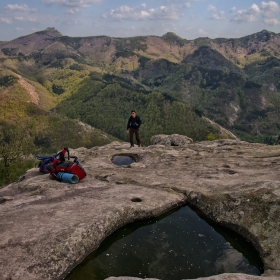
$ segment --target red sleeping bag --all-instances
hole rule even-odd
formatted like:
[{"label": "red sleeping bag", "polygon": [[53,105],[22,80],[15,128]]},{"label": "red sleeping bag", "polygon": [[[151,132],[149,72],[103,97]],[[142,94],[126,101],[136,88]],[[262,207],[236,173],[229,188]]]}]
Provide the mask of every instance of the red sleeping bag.
[{"label": "red sleeping bag", "polygon": [[82,180],[87,175],[85,170],[84,169],[78,161],[79,160],[75,157],[74,161],[72,162],[68,161],[64,162],[62,162],[57,159],[56,159],[51,163],[47,166],[47,168],[49,171],[51,176],[55,178],[58,178],[55,175],[61,172],[74,174],[78,176],[79,180]]}]

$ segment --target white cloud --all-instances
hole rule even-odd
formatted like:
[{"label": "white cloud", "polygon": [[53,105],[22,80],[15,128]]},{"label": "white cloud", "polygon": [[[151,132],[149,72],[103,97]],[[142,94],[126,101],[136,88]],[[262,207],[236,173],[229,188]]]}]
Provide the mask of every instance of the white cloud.
[{"label": "white cloud", "polygon": [[29,8],[27,5],[23,4],[8,4],[5,8],[6,11],[12,11],[29,12],[35,12],[38,10],[34,8]]},{"label": "white cloud", "polygon": [[188,5],[192,3],[193,2],[197,2],[200,0],[166,0],[169,2],[182,2]]},{"label": "white cloud", "polygon": [[97,3],[102,2],[102,0],[40,0],[44,3],[48,5],[56,4],[63,7],[77,7],[84,8],[92,6],[96,4]]},{"label": "white cloud", "polygon": [[192,3],[194,2],[198,2],[200,0],[166,0],[169,2],[174,2],[183,3],[183,6],[187,8],[191,8],[192,7]]},{"label": "white cloud", "polygon": [[273,1],[268,1],[270,2],[262,2],[261,5],[261,10],[263,17],[268,18],[273,18],[276,14],[280,12],[280,8],[278,4],[279,3],[277,3]]},{"label": "white cloud", "polygon": [[226,19],[226,15],[224,11],[220,11],[219,13],[216,13],[211,16],[211,19],[216,20],[222,20]]},{"label": "white cloud", "polygon": [[277,25],[279,24],[279,20],[274,17],[279,13],[280,13],[280,8],[279,4],[274,1],[264,2],[264,0],[259,8],[258,5],[254,4],[248,9],[246,10],[238,10],[235,14],[231,19],[232,22],[242,23],[245,22],[253,22],[259,19],[260,15],[264,18],[263,23],[273,26]]},{"label": "white cloud", "polygon": [[23,21],[32,22],[36,22],[38,21],[34,18],[28,17],[19,16],[17,16],[13,18],[17,21]]},{"label": "white cloud", "polygon": [[69,14],[73,14],[71,15],[76,14],[80,12],[80,9],[78,8],[72,8],[66,11],[68,12],[65,13]]},{"label": "white cloud", "polygon": [[226,15],[224,11],[220,11],[220,13],[216,7],[212,5],[208,5],[208,6],[207,10],[214,13],[212,15],[210,18],[210,19],[217,20],[222,20],[226,19]]},{"label": "white cloud", "polygon": [[24,17],[15,17],[14,19],[18,21],[24,21]]},{"label": "white cloud", "polygon": [[0,21],[1,23],[12,24],[12,21],[10,19],[6,18],[0,18]]},{"label": "white cloud", "polygon": [[215,13],[217,12],[217,8],[216,7],[212,5],[208,5],[208,6],[207,10]]},{"label": "white cloud", "polygon": [[257,16],[261,13],[260,8],[255,4],[253,4],[249,9],[245,10],[238,10],[235,15],[231,18],[231,21],[239,23],[246,22],[252,22],[257,20]]},{"label": "white cloud", "polygon": [[230,13],[234,12],[236,9],[235,5],[234,8],[233,6],[230,10]]},{"label": "white cloud", "polygon": [[271,26],[275,26],[280,25],[280,22],[276,19],[274,18],[270,19],[266,19],[266,17],[263,21],[264,23]]},{"label": "white cloud", "polygon": [[63,26],[70,26],[81,25],[82,23],[82,22],[78,20],[66,19],[59,19],[55,21],[57,22],[55,23],[58,23]]},{"label": "white cloud", "polygon": [[189,2],[187,2],[183,5],[187,8],[191,8],[191,3]]},{"label": "white cloud", "polygon": [[202,29],[199,29],[198,32],[200,35],[205,36],[208,34],[207,32]]},{"label": "white cloud", "polygon": [[175,20],[179,19],[179,9],[178,7],[174,5],[168,6],[161,6],[157,8],[146,9],[146,6],[147,5],[143,4],[139,6],[134,8],[133,8],[126,5],[120,7],[116,9],[112,9],[109,13],[103,14],[103,18],[110,20],[136,20],[134,21],[143,20],[153,20],[170,19]]}]

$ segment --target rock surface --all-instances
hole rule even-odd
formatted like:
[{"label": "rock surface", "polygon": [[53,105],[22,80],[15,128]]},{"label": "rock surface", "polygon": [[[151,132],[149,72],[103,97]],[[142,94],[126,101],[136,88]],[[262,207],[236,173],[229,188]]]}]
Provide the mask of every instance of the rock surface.
[{"label": "rock surface", "polygon": [[150,145],[157,145],[174,146],[183,146],[188,144],[193,143],[193,139],[190,138],[186,136],[177,134],[168,135],[162,134],[158,134],[160,135],[155,135],[151,137],[150,141]]},{"label": "rock surface", "polygon": [[220,275],[208,277],[202,278],[197,278],[197,280],[199,279],[200,280],[279,280],[279,277],[261,277],[249,275],[239,274],[240,273],[235,274],[225,273]]},{"label": "rock surface", "polygon": [[[247,275],[238,273],[234,274],[228,273],[218,275],[209,277],[197,278],[195,279],[200,280],[277,280],[280,278],[278,277],[262,277],[250,275]],[[128,277],[110,277],[106,279],[104,280],[139,280],[142,278]],[[158,279],[152,278],[145,278],[145,280],[156,280]]]},{"label": "rock surface", "polygon": [[[129,143],[114,142],[108,145],[89,149],[81,148],[69,151],[71,155],[76,155],[89,175],[77,184],[62,183],[49,179],[48,175],[39,173],[37,169],[30,169],[19,181],[0,189],[0,279],[32,280],[61,279],[93,250],[99,246],[103,239],[119,227],[135,220],[158,215],[170,209],[188,202],[197,207],[214,220],[233,229],[252,241],[262,257],[265,267],[265,271],[262,277],[229,274],[224,278],[220,275],[203,279],[280,279],[280,194],[279,167],[280,145],[270,146],[259,144],[252,144],[237,140],[217,140],[217,141],[194,143],[182,146],[153,145],[146,147],[129,149]],[[111,162],[114,155],[129,155],[137,161],[129,166],[118,167]]]}]

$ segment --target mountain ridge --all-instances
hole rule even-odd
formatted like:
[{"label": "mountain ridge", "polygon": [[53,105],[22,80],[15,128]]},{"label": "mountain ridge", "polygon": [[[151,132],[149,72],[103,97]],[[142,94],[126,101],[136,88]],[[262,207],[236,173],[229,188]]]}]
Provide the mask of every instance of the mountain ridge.
[{"label": "mountain ridge", "polygon": [[[163,95],[165,100],[181,102],[200,116],[205,116],[234,133],[238,131],[240,139],[244,136],[246,140],[263,141],[265,137],[275,137],[279,132],[280,127],[277,120],[280,103],[278,93],[280,89],[280,34],[265,30],[239,38],[221,38],[211,39],[207,37],[202,37],[192,40],[185,39],[172,32],[168,32],[161,36],[139,36],[122,38],[103,36],[75,37],[64,36],[54,28],[49,28],[6,42],[0,42],[1,75],[6,78],[5,71],[9,70],[23,77],[39,90],[39,105],[46,109],[51,109],[83,121],[100,117],[91,112],[86,113],[76,107],[78,103],[71,103],[71,96],[84,90],[84,82],[91,79],[98,88],[101,82],[105,88],[109,85],[116,85],[114,98],[119,94],[124,94],[126,89],[137,94],[158,92]],[[84,95],[89,95],[83,99],[85,104],[94,96],[92,89],[88,88]],[[144,104],[136,104],[132,106],[141,108],[140,113],[145,114]],[[97,125],[98,129],[103,129],[102,125],[91,121],[91,125]],[[71,112],[66,111],[67,105],[71,104]],[[129,108],[123,108],[123,111],[129,111]],[[158,110],[163,110],[163,103]],[[105,131],[110,131],[109,124]],[[124,123],[124,112],[121,118]],[[114,111],[114,106],[109,108]]]},{"label": "mountain ridge", "polygon": [[[276,41],[279,48],[280,35],[276,33],[265,30],[239,38],[219,38],[211,39],[207,37],[198,37],[197,39],[191,40],[184,39],[172,32],[168,32],[161,36],[150,35],[146,36],[124,37],[125,38],[118,37],[100,36],[74,37],[64,36],[54,28],[47,28],[47,29],[14,39],[10,41],[0,41],[0,45],[1,49],[0,56],[3,57],[11,55],[17,55],[20,53],[24,55],[29,55],[33,52],[40,51],[42,47],[50,46],[53,42],[60,42],[71,48],[86,53],[87,49],[86,45],[81,48],[82,43],[92,44],[92,48],[94,42],[97,48],[102,44],[103,47],[114,42],[115,52],[121,49],[123,51],[133,51],[139,55],[143,54],[143,49],[145,49],[148,54],[147,55],[153,56],[152,50],[155,43],[162,43],[156,47],[158,47],[158,52],[167,50],[163,43],[164,42],[174,52],[180,47],[182,56],[188,54],[188,49],[190,48],[208,45],[215,49],[226,57],[233,59],[234,58],[233,53],[229,54],[224,50],[227,47],[231,44],[235,51],[242,56],[247,55],[252,55],[256,47],[256,42],[262,50],[266,48],[266,43],[269,41]],[[39,45],[30,45],[31,42],[34,42],[36,37],[41,44]],[[245,46],[248,50],[247,53],[241,48]],[[14,52],[9,53],[7,49],[12,49]],[[146,48],[149,44],[150,51]],[[176,56],[177,61],[181,56]],[[109,50],[103,49],[104,52]],[[28,52],[28,45],[30,50]],[[136,42],[142,42],[139,44]]]}]

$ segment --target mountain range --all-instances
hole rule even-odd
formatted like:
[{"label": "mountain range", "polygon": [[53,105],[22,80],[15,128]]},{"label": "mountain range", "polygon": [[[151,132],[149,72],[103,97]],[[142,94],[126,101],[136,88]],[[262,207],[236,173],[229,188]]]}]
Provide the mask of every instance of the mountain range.
[{"label": "mountain range", "polygon": [[[280,132],[280,35],[266,30],[240,38],[198,38],[194,40],[183,39],[170,31],[162,36],[138,36],[126,38],[115,38],[106,36],[76,37],[64,36],[53,27],[9,41],[0,41],[0,49],[1,123],[17,125],[23,120],[31,124],[29,136],[33,137],[35,144],[46,149],[54,149],[58,145],[87,146],[112,139],[128,140],[125,133],[127,120],[131,109],[135,109],[143,121],[141,132],[143,143],[147,145],[151,135],[176,133],[186,135],[197,141],[224,138],[230,138],[231,134],[224,135],[219,128],[221,126],[246,141],[272,144]],[[92,140],[96,135],[88,138],[87,133],[92,130],[81,129],[86,127],[97,128],[101,136],[96,143]],[[55,133],[63,133],[64,137],[56,137]],[[74,142],[67,139],[68,135],[75,138]]]}]

